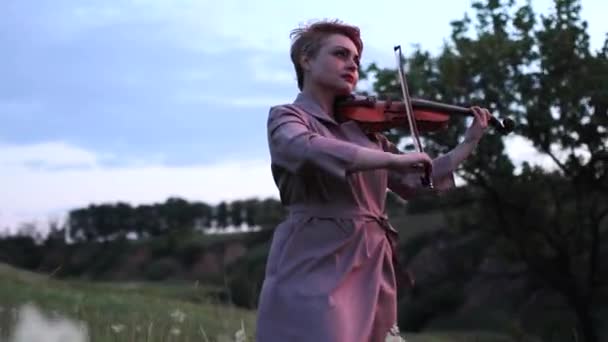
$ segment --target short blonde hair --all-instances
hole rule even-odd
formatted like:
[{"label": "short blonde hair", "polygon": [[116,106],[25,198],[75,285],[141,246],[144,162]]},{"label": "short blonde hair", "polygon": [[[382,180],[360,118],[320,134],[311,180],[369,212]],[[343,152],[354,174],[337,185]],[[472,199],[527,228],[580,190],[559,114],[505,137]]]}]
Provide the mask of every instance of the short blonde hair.
[{"label": "short blonde hair", "polygon": [[339,20],[326,20],[318,21],[308,25],[292,30],[290,36],[292,42],[290,54],[297,76],[298,88],[302,91],[304,79],[303,70],[300,64],[300,59],[302,56],[315,57],[327,37],[334,34],[341,34],[352,40],[357,50],[360,57],[364,46],[360,35],[360,30],[357,26],[348,25]]}]

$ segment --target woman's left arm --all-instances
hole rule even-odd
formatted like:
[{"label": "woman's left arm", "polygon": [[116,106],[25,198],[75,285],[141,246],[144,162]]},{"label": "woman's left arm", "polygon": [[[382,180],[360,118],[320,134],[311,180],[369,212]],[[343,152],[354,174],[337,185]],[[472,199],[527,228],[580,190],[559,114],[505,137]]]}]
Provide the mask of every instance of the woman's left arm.
[{"label": "woman's left arm", "polygon": [[489,111],[487,109],[478,107],[471,107],[475,117],[471,125],[466,131],[464,141],[458,145],[448,153],[437,158],[433,162],[433,173],[438,177],[443,177],[455,171],[460,164],[472,153],[488,127],[488,122],[490,115]]},{"label": "woman's left arm", "polygon": [[[432,175],[433,182],[436,190],[443,191],[455,187],[454,177],[453,173],[464,160],[472,153],[488,127],[488,121],[490,114],[488,110],[477,107],[471,107],[475,117],[471,125],[466,131],[464,141],[444,155],[438,157],[433,160]],[[427,192],[422,187],[420,183],[420,178],[422,174],[401,174],[389,173],[389,189],[405,199],[414,197],[418,194]],[[393,144],[389,144],[388,149],[395,153],[400,153]]]}]

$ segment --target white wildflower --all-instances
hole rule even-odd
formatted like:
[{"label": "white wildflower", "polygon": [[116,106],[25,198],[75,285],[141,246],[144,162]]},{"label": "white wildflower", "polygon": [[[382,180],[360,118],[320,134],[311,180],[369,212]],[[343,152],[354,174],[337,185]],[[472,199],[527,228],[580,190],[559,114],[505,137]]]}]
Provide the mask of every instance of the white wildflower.
[{"label": "white wildflower", "polygon": [[179,328],[175,327],[173,327],[172,329],[171,327],[170,333],[177,336],[181,334],[181,330]]},{"label": "white wildflower", "polygon": [[407,342],[406,340],[402,338],[400,332],[399,328],[396,323],[391,328],[387,335],[385,339],[385,342]]},{"label": "white wildflower", "polygon": [[170,317],[175,321],[179,323],[181,323],[185,320],[186,316],[186,314],[178,309],[176,309],[171,312],[170,313]]},{"label": "white wildflower", "polygon": [[125,329],[125,325],[123,324],[117,323],[119,324],[113,324],[112,323],[111,328],[115,333],[119,333],[121,332]]},{"label": "white wildflower", "polygon": [[199,326],[199,329],[203,337],[205,342],[209,342],[209,340],[203,328],[201,327],[203,326]]},{"label": "white wildflower", "polygon": [[246,342],[246,335],[243,321],[241,319],[241,327],[235,334],[235,342]]}]

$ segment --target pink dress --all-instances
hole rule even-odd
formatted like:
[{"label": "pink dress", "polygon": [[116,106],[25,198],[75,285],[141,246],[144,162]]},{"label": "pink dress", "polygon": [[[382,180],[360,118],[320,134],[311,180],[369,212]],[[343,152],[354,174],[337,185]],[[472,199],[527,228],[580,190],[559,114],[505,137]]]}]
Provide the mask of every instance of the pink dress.
[{"label": "pink dress", "polygon": [[[271,107],[267,124],[272,173],[280,194],[281,203],[288,209],[288,217],[277,227],[273,237],[258,307],[256,341],[261,342],[355,342],[384,341],[391,328],[396,327],[397,315],[397,281],[399,269],[394,266],[394,252],[398,241],[397,232],[388,221],[384,210],[387,190],[391,190],[405,198],[411,197],[419,186],[419,175],[398,175],[383,169],[358,172],[350,171],[357,165],[358,157],[371,149],[401,153],[383,135],[377,134],[371,139],[352,121],[338,123],[322,111],[316,102],[300,93],[294,103]],[[441,188],[453,187],[452,171],[433,175],[435,185]],[[434,170],[446,169],[440,165],[434,166]]]}]

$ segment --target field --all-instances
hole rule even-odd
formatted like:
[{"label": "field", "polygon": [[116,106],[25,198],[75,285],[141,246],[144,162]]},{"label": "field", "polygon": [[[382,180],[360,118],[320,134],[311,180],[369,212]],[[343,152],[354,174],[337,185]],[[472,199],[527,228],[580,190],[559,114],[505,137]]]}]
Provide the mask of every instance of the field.
[{"label": "field", "polygon": [[[114,284],[56,280],[47,276],[18,270],[0,263],[0,341],[63,341],[67,342],[86,341],[120,342],[133,341],[254,341],[255,312],[220,304],[213,297],[214,289],[194,284],[150,284],[126,283]],[[508,338],[486,333],[434,333],[406,335],[407,342],[463,342],[467,341],[490,342],[514,341]]]},{"label": "field", "polygon": [[[91,341],[211,341],[234,340],[235,333],[240,330],[245,330],[248,340],[252,340],[255,313],[216,303],[208,296],[212,289],[190,284],[170,284],[164,285],[142,284],[104,284],[75,281],[60,281],[36,274],[16,270],[4,265],[0,265],[0,335],[3,341],[8,340],[16,329],[20,308],[26,304],[31,304],[45,313],[50,318],[67,317],[73,322],[83,322]],[[36,321],[36,315],[30,310],[24,310],[31,313],[29,317]],[[34,329],[43,330],[42,326]]]}]

